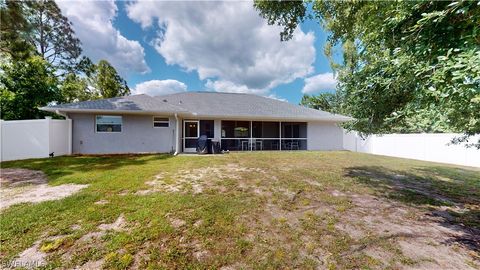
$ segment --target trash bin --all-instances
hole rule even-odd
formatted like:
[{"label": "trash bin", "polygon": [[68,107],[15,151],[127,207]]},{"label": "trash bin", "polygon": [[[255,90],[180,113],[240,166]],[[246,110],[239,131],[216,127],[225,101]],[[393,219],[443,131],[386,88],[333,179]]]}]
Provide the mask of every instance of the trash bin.
[{"label": "trash bin", "polygon": [[214,154],[219,154],[220,152],[220,142],[217,140],[211,140],[211,145],[210,143],[211,149],[211,153]]},{"label": "trash bin", "polygon": [[212,154],[212,149],[211,147],[212,141],[211,139],[207,139],[207,152],[208,154]]},{"label": "trash bin", "polygon": [[209,150],[208,140],[206,135],[201,135],[197,141],[197,145],[196,150],[198,154],[207,154]]}]

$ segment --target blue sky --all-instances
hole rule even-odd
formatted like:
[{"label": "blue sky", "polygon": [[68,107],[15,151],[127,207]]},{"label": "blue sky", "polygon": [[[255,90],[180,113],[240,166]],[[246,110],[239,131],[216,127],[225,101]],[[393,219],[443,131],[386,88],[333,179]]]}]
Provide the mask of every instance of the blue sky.
[{"label": "blue sky", "polygon": [[123,1],[117,2],[111,1],[88,2],[72,1],[58,2],[62,11],[72,22],[76,33],[82,42],[84,53],[95,61],[105,59],[112,63],[127,81],[134,94],[141,93],[155,95],[186,91],[197,91],[246,92],[286,100],[293,103],[298,103],[304,93],[313,94],[334,90],[336,82],[323,50],[327,35],[316,21],[307,21],[296,31],[292,40],[285,42],[279,42],[280,27],[267,25],[253,8],[251,2],[187,2]]}]

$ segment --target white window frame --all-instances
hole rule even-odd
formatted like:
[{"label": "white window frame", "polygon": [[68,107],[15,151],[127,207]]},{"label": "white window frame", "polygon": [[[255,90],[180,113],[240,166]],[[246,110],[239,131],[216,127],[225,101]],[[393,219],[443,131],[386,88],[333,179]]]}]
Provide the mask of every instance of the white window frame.
[{"label": "white window frame", "polygon": [[[122,133],[123,131],[123,116],[121,115],[108,115],[98,114],[100,115],[95,115],[95,125],[94,130],[95,128],[95,133]],[[121,125],[121,130],[119,131],[110,131],[112,132],[106,131],[98,131],[97,118],[99,116],[103,116],[116,117],[120,117],[122,121]]]},{"label": "white window frame", "polygon": [[[152,127],[155,128],[169,128],[171,123],[170,124],[170,119],[169,117],[161,116],[153,116],[152,119]],[[166,123],[169,125],[166,127],[162,126],[158,127],[155,126],[155,123]],[[160,121],[156,121],[155,118],[164,118],[169,120],[166,121],[162,120]]]}]

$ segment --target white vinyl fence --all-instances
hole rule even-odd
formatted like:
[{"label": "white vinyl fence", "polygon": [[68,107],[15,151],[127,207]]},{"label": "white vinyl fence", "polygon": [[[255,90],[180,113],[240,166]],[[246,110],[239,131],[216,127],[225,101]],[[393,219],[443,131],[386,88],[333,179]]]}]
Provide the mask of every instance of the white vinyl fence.
[{"label": "white vinyl fence", "polygon": [[[461,134],[401,134],[375,135],[362,139],[356,132],[343,132],[343,148],[350,151],[397,157],[455,164],[469,166],[480,167],[480,150],[473,148],[467,148],[460,144],[456,145],[450,144],[451,139]],[[72,154],[72,120],[54,120],[50,118],[37,120],[0,121],[1,142],[0,147],[0,161],[48,157],[51,152],[56,156]],[[477,141],[480,136],[474,136],[471,141]]]},{"label": "white vinyl fence", "polygon": [[[381,155],[421,160],[454,164],[468,166],[480,167],[480,150],[472,147],[467,149],[463,144],[454,145],[450,143],[452,138],[462,135],[449,133],[441,134],[400,134],[372,135],[363,140],[356,132],[344,132],[343,141],[343,145],[345,150]],[[479,140],[480,136],[471,137],[471,142]]]},{"label": "white vinyl fence", "polygon": [[1,143],[0,145],[1,157],[0,161],[16,160],[21,159],[50,157],[49,154],[52,153],[56,156],[71,154],[71,140],[72,136],[71,131],[71,120],[56,120],[49,118],[36,120],[0,121]]}]

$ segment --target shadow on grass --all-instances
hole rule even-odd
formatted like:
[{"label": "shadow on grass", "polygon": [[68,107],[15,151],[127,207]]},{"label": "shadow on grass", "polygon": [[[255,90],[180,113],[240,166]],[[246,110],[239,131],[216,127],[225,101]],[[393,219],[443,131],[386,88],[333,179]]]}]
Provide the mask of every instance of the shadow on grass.
[{"label": "shadow on grass", "polygon": [[409,171],[392,170],[378,166],[361,166],[347,168],[345,175],[373,189],[377,195],[427,210],[442,226],[461,232],[461,236],[454,237],[451,242],[456,242],[476,252],[480,252],[480,172],[448,167],[427,167],[415,168]]},{"label": "shadow on grass", "polygon": [[90,155],[68,156],[63,156],[51,158],[35,159],[1,162],[1,168],[21,168],[44,171],[49,176],[49,180],[54,180],[58,178],[78,172],[95,171],[105,171],[118,169],[125,166],[138,165],[142,165],[153,161],[166,160],[174,156],[167,154],[146,155],[139,154],[130,154],[126,155]]}]

